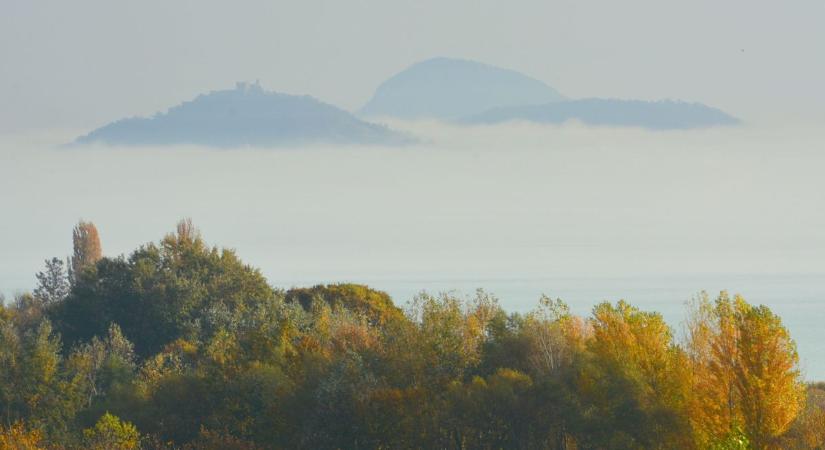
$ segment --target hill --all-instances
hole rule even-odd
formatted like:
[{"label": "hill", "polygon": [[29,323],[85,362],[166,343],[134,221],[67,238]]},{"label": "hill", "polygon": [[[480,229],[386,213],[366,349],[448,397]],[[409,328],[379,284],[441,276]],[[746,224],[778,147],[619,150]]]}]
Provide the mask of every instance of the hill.
[{"label": "hill", "polygon": [[445,58],[434,58],[415,64],[387,80],[379,86],[372,98],[358,113],[364,116],[382,116],[409,119],[454,119],[483,112],[493,108],[508,106],[541,104],[564,99],[556,90],[542,82],[515,71],[471,61]]},{"label": "hill", "polygon": [[657,130],[678,129],[688,129],[739,124],[739,120],[718,109],[703,104],[669,100],[652,102],[646,101],[591,98],[548,103],[541,105],[530,105],[496,108],[483,113],[463,118],[459,122],[465,124],[491,124],[512,121],[522,121],[559,124],[572,120],[577,120],[589,125],[627,127],[638,127]]},{"label": "hill", "polygon": [[313,144],[341,144],[392,145],[411,143],[413,139],[382,126],[361,120],[350,113],[308,96],[296,96],[265,91],[258,84],[238,83],[234,89],[215,91],[202,95],[148,118],[131,118],[115,121],[77,139],[76,143],[99,143],[119,145],[167,145],[188,144],[221,147],[247,146],[264,147]]}]

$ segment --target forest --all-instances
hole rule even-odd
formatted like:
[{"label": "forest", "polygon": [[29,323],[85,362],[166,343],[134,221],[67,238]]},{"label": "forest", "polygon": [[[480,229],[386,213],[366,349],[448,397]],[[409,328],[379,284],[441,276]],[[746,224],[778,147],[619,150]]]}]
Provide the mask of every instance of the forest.
[{"label": "forest", "polygon": [[805,382],[793,339],[776,314],[737,295],[700,293],[685,305],[685,320],[679,329],[671,328],[657,312],[642,311],[625,301],[597,303],[587,317],[574,316],[562,300],[542,297],[530,313],[505,312],[494,295],[479,289],[474,295],[423,292],[401,305],[384,293],[358,284],[334,284],[284,290],[272,287],[259,270],[244,263],[233,250],[209,245],[189,219],[159,241],[140,246],[129,255],[104,256],[96,225],[81,221],[73,230],[73,255],[47,259],[33,291],[6,298],[0,308],[0,449],[172,450],[343,449],[825,449],[825,383]]}]

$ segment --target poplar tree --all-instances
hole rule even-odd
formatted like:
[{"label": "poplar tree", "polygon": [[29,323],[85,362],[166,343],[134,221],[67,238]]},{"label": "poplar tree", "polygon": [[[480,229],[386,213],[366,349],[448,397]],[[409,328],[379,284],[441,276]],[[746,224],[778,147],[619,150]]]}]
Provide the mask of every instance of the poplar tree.
[{"label": "poplar tree", "polygon": [[87,222],[81,220],[73,230],[73,254],[70,259],[69,270],[69,276],[70,280],[74,281],[82,270],[94,264],[102,258],[102,253],[98,230],[92,222]]},{"label": "poplar tree", "polygon": [[738,295],[732,299],[723,291],[712,305],[706,296],[700,300],[689,323],[689,336],[688,349],[693,362],[694,390],[696,394],[692,416],[698,429],[702,430],[707,444],[724,441],[737,434],[745,434],[753,448],[762,449],[779,448],[779,439],[790,427],[804,407],[805,391],[799,368],[796,346],[780,319],[765,306],[752,306]]}]

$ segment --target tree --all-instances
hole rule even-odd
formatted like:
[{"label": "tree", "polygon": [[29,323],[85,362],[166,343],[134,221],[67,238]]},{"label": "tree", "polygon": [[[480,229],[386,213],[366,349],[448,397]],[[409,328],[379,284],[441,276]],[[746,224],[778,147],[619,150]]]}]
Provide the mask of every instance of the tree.
[{"label": "tree", "polygon": [[423,382],[433,385],[443,384],[464,375],[468,369],[474,368],[480,362],[483,345],[489,336],[489,326],[500,311],[496,298],[486,293],[479,289],[473,299],[464,299],[446,292],[435,296],[423,292],[412,300],[409,306],[408,314],[415,326],[412,333],[393,341],[389,351],[402,353],[416,368],[411,371],[417,382]]},{"label": "tree", "polygon": [[779,439],[789,428],[804,406],[805,390],[798,366],[798,356],[795,344],[779,318],[764,306],[751,306],[739,295],[732,299],[723,291],[712,305],[705,294],[699,299],[690,319],[688,347],[693,364],[695,397],[692,417],[704,435],[703,440],[708,444],[724,439],[737,429],[741,429],[752,446],[757,449],[779,448]]},{"label": "tree", "polygon": [[4,427],[0,426],[0,450],[43,450],[42,435],[38,430],[27,430],[24,423],[17,422],[8,427]]},{"label": "tree", "polygon": [[53,258],[45,261],[45,270],[37,273],[36,277],[38,281],[38,285],[34,291],[34,297],[40,300],[43,304],[48,305],[61,301],[68,295],[70,288],[69,280],[66,272],[64,268],[64,262],[58,258]]},{"label": "tree", "polygon": [[70,260],[69,271],[69,279],[74,280],[86,268],[94,264],[102,258],[102,253],[98,230],[92,222],[87,222],[81,220],[73,230],[73,254]]},{"label": "tree", "polygon": [[201,429],[197,439],[192,442],[185,445],[182,450],[214,450],[218,449],[225,450],[257,450],[260,448],[252,443],[235,437],[227,433],[221,433],[212,431],[205,429]]},{"label": "tree", "polygon": [[166,236],[159,244],[148,244],[133,252],[129,258],[103,258],[93,267],[76,277],[72,292],[51,314],[65,340],[70,346],[105,334],[111,322],[118,324],[126,337],[133,343],[137,356],[144,358],[159,352],[164,346],[180,338],[205,341],[222,329],[233,330],[245,323],[249,315],[258,313],[261,308],[277,309],[275,294],[259,271],[243,263],[232,250],[210,248],[189,225],[179,226],[178,232]]},{"label": "tree", "polygon": [[385,325],[392,321],[404,320],[403,311],[394,305],[389,295],[384,292],[375,290],[363,285],[341,283],[343,284],[319,285],[309,288],[294,288],[287,291],[285,297],[285,301],[299,303],[304,309],[310,310],[314,302],[325,302],[334,308],[338,307],[345,308],[355,313],[364,315],[372,325]]},{"label": "tree", "polygon": [[785,448],[801,449],[805,448],[816,449],[820,449],[825,448],[825,384],[824,382],[810,384],[807,389],[807,397],[806,406],[803,412],[799,415],[789,431],[783,438],[782,443]]},{"label": "tree", "polygon": [[84,442],[88,450],[134,450],[139,448],[140,442],[140,435],[136,427],[129,422],[121,421],[118,417],[106,412],[97,422],[93,428],[83,430]]},{"label": "tree", "polygon": [[594,307],[592,320],[593,336],[588,341],[586,358],[580,366],[577,384],[577,394],[590,412],[584,435],[595,447],[614,448],[692,448],[692,434],[686,408],[690,385],[687,358],[683,351],[673,343],[671,331],[660,314],[640,311],[622,300],[614,306],[607,302]]},{"label": "tree", "polygon": [[106,337],[102,340],[96,336],[89,342],[75,348],[68,360],[68,364],[78,381],[82,380],[83,391],[87,397],[86,406],[91,406],[95,398],[104,396],[114,387],[126,384],[132,380],[136,370],[135,357],[132,344],[125,338],[117,324],[111,324]]},{"label": "tree", "polygon": [[323,285],[284,292],[271,288],[259,271],[243,263],[232,251],[208,246],[190,220],[185,220],[159,242],[144,245],[126,257],[102,258],[76,272],[68,296],[59,302],[64,287],[60,261],[52,259],[40,275],[37,293],[17,295],[12,306],[0,306],[0,449],[62,448],[171,450],[317,448],[593,449],[597,448],[746,450],[821,448],[825,441],[825,385],[802,386],[794,343],[779,319],[767,309],[723,294],[713,303],[704,296],[689,319],[687,340],[677,344],[661,315],[640,310],[623,301],[596,305],[590,318],[576,317],[562,301],[543,297],[537,310],[524,314],[506,314],[493,296],[479,290],[474,297],[420,294],[402,312],[386,293],[355,284]]},{"label": "tree", "polygon": [[[533,380],[527,375],[511,369],[500,368],[493,374],[485,378],[476,376],[467,383],[454,382],[448,389],[450,407],[449,418],[445,423],[451,427],[452,440],[457,448],[530,448],[531,441],[541,442],[546,435],[546,430],[535,426],[538,418],[532,400]],[[536,439],[537,434],[541,434],[541,438]]]},{"label": "tree", "polygon": [[37,326],[24,330],[20,329],[10,320],[0,318],[0,423],[9,424],[19,421],[25,421],[27,425],[42,432],[48,438],[63,438],[69,433],[68,429],[78,410],[82,406],[75,386],[65,372],[61,355],[59,337],[54,333],[48,320],[42,320]]}]

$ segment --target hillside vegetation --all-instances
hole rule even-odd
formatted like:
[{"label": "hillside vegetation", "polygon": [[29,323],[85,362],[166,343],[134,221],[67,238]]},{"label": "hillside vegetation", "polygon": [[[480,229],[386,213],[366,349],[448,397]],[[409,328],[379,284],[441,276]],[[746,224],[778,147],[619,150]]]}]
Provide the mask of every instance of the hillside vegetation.
[{"label": "hillside vegetation", "polygon": [[530,314],[513,314],[502,309],[493,295],[480,290],[470,299],[447,293],[421,293],[401,308],[385,293],[355,284],[322,285],[285,291],[272,288],[258,270],[243,263],[233,251],[207,245],[191,222],[185,221],[159,242],[143,245],[127,256],[103,257],[95,225],[83,222],[76,229],[70,274],[60,258],[49,259],[33,294],[21,294],[0,309],[0,449],[387,449],[410,448],[488,449],[815,449],[825,443],[825,388],[802,383],[795,345],[780,319],[767,308],[723,292],[713,298],[701,294],[688,308],[687,335],[679,340],[658,313],[642,311],[623,301],[596,304],[588,317],[575,317],[561,300],[542,298]]}]

